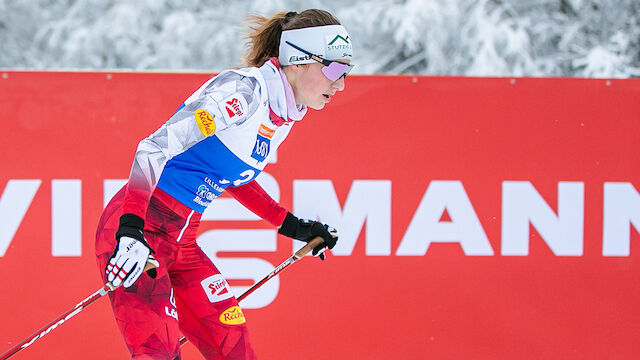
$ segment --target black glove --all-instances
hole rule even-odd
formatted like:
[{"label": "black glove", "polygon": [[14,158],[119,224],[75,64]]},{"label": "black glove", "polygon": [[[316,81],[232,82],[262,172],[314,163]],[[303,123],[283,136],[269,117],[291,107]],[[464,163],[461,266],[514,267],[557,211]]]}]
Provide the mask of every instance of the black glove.
[{"label": "black glove", "polygon": [[[303,241],[308,243],[316,237],[319,236],[325,241],[322,244],[313,249],[312,253],[314,256],[325,247],[331,249],[335,246],[338,239],[338,234],[335,229],[325,224],[315,221],[303,219],[299,219],[289,212],[288,212],[278,232],[283,235],[295,239]],[[323,253],[320,258],[324,259]]]},{"label": "black glove", "polygon": [[119,225],[118,229],[116,233],[116,239],[119,240],[123,236],[127,236],[135,239],[143,243],[148,247],[149,247],[145,240],[143,236],[144,220],[138,216],[133,214],[123,214],[119,220]]}]

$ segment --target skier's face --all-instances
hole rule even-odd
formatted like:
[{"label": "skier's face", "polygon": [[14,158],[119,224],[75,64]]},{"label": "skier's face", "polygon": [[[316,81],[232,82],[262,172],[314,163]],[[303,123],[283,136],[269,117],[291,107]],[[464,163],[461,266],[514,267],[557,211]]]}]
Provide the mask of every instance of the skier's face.
[{"label": "skier's face", "polygon": [[[296,65],[289,66],[291,75],[288,78],[292,86],[297,104],[302,105],[306,105],[312,109],[319,110],[323,108],[325,104],[330,102],[333,95],[340,91],[344,90],[345,86],[345,78],[341,77],[335,81],[330,81],[322,71],[323,65],[319,63],[310,63],[312,64]],[[348,63],[348,60],[343,61]]]}]

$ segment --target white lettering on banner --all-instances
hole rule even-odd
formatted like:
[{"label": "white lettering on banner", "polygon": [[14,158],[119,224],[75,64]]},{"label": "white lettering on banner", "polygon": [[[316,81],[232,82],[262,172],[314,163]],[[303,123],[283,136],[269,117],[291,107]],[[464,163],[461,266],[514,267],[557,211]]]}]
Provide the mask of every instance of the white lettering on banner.
[{"label": "white lettering on banner", "polygon": [[9,179],[0,198],[0,234],[0,257],[4,256],[27,211],[30,206],[41,183],[41,180],[23,180]]},{"label": "white lettering on banner", "polygon": [[107,208],[106,207],[110,201],[123,186],[125,186],[128,180],[126,179],[105,179],[103,182],[103,208]]},{"label": "white lettering on banner", "polygon": [[[267,261],[259,258],[244,258],[218,257],[217,253],[226,251],[241,252],[275,252],[277,248],[277,230],[248,229],[226,230],[211,230],[203,232],[197,239],[198,244],[206,255],[211,259],[226,279],[250,279],[256,282],[260,281],[264,276],[274,270],[274,266]],[[265,307],[275,300],[279,290],[279,279],[276,277],[263,285],[243,301],[243,308],[254,309]],[[234,294],[238,296],[248,289],[248,286],[230,286]]]},{"label": "white lettering on banner", "polygon": [[526,256],[529,252],[529,224],[533,225],[555,255],[568,256],[583,256],[584,208],[584,184],[580,182],[559,182],[558,187],[558,214],[557,216],[529,181],[504,181],[502,188],[503,195],[502,206],[502,233],[501,237],[502,247],[502,255]]},{"label": "white lettering on banner", "polygon": [[[460,181],[431,181],[419,205],[397,250],[396,255],[411,256],[422,256],[426,253],[430,244],[436,242],[459,243],[466,255],[474,255],[485,256],[495,254],[485,232],[476,214],[464,188]],[[445,209],[450,216],[452,221],[439,221]]]},{"label": "white lettering on banner", "polygon": [[630,252],[630,225],[634,226],[636,230],[640,228],[640,195],[631,183],[612,183],[604,183],[603,216],[603,247],[602,254],[605,256],[629,256]]},{"label": "white lettering on banner", "polygon": [[[366,244],[365,251],[367,255],[390,255],[391,251],[391,180],[354,180],[342,211],[331,180],[295,180],[293,184],[293,211],[298,217],[321,221],[335,227],[339,232],[340,239],[332,251],[335,256],[346,256],[351,255],[362,228],[366,221]],[[303,245],[300,241],[295,243],[294,251]]]},{"label": "white lettering on banner", "polygon": [[72,179],[58,180],[54,179],[51,183],[51,246],[52,244],[51,252],[53,256],[82,256],[82,221],[81,180],[77,179]]},{"label": "white lettering on banner", "polygon": [[[357,180],[353,182],[342,209],[331,180],[293,180],[293,206],[295,215],[319,220],[335,226],[340,231],[340,240],[332,252],[338,256],[351,256],[365,224],[365,251],[368,256],[391,256],[391,180]],[[501,256],[525,256],[529,254],[530,224],[536,229],[554,254],[560,256],[582,256],[584,244],[585,195],[583,182],[558,182],[557,215],[529,181],[506,181],[502,183]],[[397,256],[423,256],[433,242],[458,242],[466,255],[493,255],[493,251],[482,226],[460,181],[431,181],[396,251]],[[631,228],[640,229],[640,195],[630,182],[604,182],[602,256],[630,256]],[[54,179],[51,184],[51,240],[53,256],[80,256],[82,252],[81,230],[82,220],[82,184],[80,179]],[[9,179],[0,198],[0,258],[5,255],[41,184],[41,180],[23,180]],[[202,233],[201,238],[208,241],[214,237],[223,239],[209,253],[215,255],[219,245],[230,239],[233,247],[230,251],[276,251],[275,230],[223,230],[230,232]],[[262,221],[231,198],[218,198],[215,205],[203,213],[202,221],[217,220]],[[230,270],[228,279],[257,279],[274,269],[273,265],[258,258],[221,258],[215,261],[229,262],[229,269],[243,267],[243,260],[249,261],[249,268],[241,270]],[[279,201],[280,191],[277,181],[263,171],[256,179],[275,200]],[[104,204],[108,202],[127,180],[104,180]],[[451,221],[439,221],[445,209],[451,217]],[[255,242],[255,237],[266,238],[269,246]],[[272,302],[278,292],[268,287]],[[249,306],[262,307],[266,304],[255,303]],[[260,231],[271,231],[268,236]]]}]

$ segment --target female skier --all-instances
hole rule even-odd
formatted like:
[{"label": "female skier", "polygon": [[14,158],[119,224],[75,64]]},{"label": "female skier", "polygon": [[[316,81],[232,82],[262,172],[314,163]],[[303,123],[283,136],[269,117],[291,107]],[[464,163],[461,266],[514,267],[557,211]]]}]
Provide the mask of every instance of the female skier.
[{"label": "female skier", "polygon": [[[242,312],[226,281],[215,266],[195,243],[200,216],[208,205],[225,190],[246,207],[276,227],[281,235],[308,242],[319,235],[325,241],[313,251],[315,256],[324,248],[333,248],[338,238],[336,230],[320,222],[299,219],[273,200],[254,180],[265,166],[269,157],[285,139],[295,122],[303,119],[308,107],[319,110],[339,91],[344,89],[346,76],[351,68],[352,50],[348,34],[336,18],[326,11],[311,9],[300,13],[282,12],[268,18],[256,16],[249,19],[252,23],[246,68],[225,71],[205,83],[183,103],[174,115],[154,133],[139,143],[128,182],[110,202],[99,221],[96,239],[96,257],[104,280],[120,287],[110,293],[110,299],[117,323],[133,359],[180,359],[179,341],[180,330],[207,359],[255,359]],[[155,258],[160,266],[142,275],[145,264]]]}]

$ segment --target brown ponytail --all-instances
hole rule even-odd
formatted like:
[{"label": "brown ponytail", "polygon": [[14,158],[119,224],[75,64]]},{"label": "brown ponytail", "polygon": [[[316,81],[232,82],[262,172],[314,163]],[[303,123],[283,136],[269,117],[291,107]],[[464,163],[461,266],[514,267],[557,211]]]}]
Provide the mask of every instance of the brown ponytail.
[{"label": "brown ponytail", "polygon": [[268,18],[258,15],[250,15],[244,21],[249,24],[249,32],[245,37],[249,39],[248,46],[244,59],[245,65],[258,67],[263,65],[269,58],[278,56],[280,38],[282,31],[287,30],[318,26],[331,25],[340,25],[339,21],[327,11],[316,9],[309,9],[299,13],[281,11]]}]

